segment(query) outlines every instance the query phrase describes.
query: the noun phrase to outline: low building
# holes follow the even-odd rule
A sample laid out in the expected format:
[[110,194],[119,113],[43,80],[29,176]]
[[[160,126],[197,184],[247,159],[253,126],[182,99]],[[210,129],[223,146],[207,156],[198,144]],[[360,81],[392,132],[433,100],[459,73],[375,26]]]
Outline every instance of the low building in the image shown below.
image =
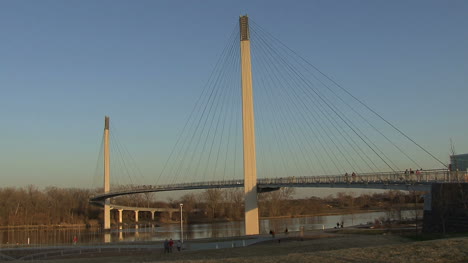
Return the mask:
[[457,154],[459,155],[454,155],[450,156],[450,170],[453,171],[467,171],[468,167],[468,154]]

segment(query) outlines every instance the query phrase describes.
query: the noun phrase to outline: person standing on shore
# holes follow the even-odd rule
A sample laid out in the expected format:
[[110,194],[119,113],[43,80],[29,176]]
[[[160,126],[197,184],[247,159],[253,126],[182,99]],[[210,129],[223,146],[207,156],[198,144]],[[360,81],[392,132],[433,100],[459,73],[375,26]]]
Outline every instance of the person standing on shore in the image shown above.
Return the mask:
[[174,244],[174,240],[173,242],[172,237],[169,242],[169,252],[172,253],[173,246]]
[[169,253],[169,241],[166,239],[164,242],[164,251],[165,255],[167,253]]
[[181,249],[181,245],[182,245],[180,240],[178,240],[176,244],[178,252],[179,251],[180,253]]

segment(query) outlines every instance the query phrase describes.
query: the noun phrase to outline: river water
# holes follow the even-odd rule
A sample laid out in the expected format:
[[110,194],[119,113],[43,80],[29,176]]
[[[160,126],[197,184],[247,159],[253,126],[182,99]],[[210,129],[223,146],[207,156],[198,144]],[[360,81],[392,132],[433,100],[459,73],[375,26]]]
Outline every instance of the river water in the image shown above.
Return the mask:
[[[71,245],[76,235],[79,244],[93,244],[105,242],[124,242],[147,241],[158,241],[171,238],[175,240],[180,238],[180,224],[165,224],[160,226],[150,225],[140,225],[134,228],[120,229],[112,229],[110,233],[105,233],[99,229],[69,228],[64,228],[52,229],[48,228],[0,229],[0,247],[23,246],[36,246]],[[343,222],[344,226],[358,225],[373,222],[377,219],[389,218],[396,219],[391,215],[386,212],[366,212],[366,213],[320,216],[315,216],[295,218],[284,218],[260,219],[260,230],[261,234],[267,234],[272,230],[278,233],[283,233],[287,227],[289,233],[335,227],[338,222]],[[232,222],[222,222],[202,224],[192,224],[184,225],[184,240],[208,238],[218,238],[240,236],[244,235],[244,221],[234,221]],[[414,210],[409,210],[402,213],[402,218],[414,218],[416,213]]]

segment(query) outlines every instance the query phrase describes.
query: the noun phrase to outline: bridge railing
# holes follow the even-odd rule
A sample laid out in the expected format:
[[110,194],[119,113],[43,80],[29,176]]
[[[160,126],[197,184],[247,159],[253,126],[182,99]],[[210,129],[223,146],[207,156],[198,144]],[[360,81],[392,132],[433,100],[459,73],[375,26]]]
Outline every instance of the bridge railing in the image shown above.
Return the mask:
[[[449,171],[446,169],[435,169],[431,170],[413,171],[412,173],[404,171],[399,171],[376,173],[366,173],[353,175],[332,175],[312,176],[292,177],[266,178],[258,179],[258,184],[263,185],[270,185],[274,187],[289,186],[294,187],[303,184],[395,184],[425,184],[437,182],[468,182],[468,175],[463,172]],[[245,181],[241,179],[232,179],[230,180],[208,181],[187,183],[160,185],[145,185],[135,186],[127,190],[114,190],[109,193],[96,195],[91,199],[101,200],[113,194],[117,195],[158,191],[184,190],[195,189],[219,188],[242,187]]]
[[435,170],[405,171],[400,171],[380,173],[370,173],[360,174],[336,175],[314,176],[292,177],[271,178],[259,179],[258,183],[263,185],[308,184],[340,184],[363,183],[369,184],[370,183],[411,183],[456,182],[466,182],[466,175],[459,172],[449,171],[445,169],[433,169]]

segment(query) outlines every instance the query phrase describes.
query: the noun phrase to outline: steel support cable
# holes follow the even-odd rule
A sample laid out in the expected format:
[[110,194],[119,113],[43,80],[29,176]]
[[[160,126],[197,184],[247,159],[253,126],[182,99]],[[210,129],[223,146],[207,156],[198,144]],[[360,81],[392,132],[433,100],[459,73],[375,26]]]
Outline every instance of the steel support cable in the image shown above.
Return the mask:
[[[278,71],[278,74],[269,74],[273,77],[267,79],[276,79],[276,81],[271,83],[271,86],[276,87],[276,89],[281,91],[282,89],[278,87],[278,83],[282,83],[282,82],[278,77],[279,73]],[[270,69],[271,73],[275,70],[270,66],[275,64],[265,60],[264,61],[263,65],[264,64],[266,69]],[[282,117],[283,117],[283,121],[280,123],[284,124],[286,120],[290,120],[293,118],[291,117],[286,117],[281,110],[280,112],[279,110],[280,114],[277,114],[275,110],[276,115]],[[292,125],[289,126],[290,130],[290,133],[295,141],[298,142],[298,140],[293,130],[291,130]],[[282,125],[282,128],[283,138],[288,138],[283,130],[284,129],[284,125]],[[272,97],[270,93],[270,89],[266,89],[266,93]],[[295,152],[288,148],[291,154],[293,157]],[[274,103],[270,103],[272,104],[272,109],[274,110],[278,107],[275,107]],[[295,116],[292,114],[292,110],[288,107],[286,108],[291,112],[291,116]],[[299,171],[299,166],[296,160],[296,166]],[[306,156],[307,155],[303,152],[302,156]],[[295,157],[294,160],[299,159],[299,158]],[[290,94],[286,94],[286,98],[288,95]],[[295,144],[299,145],[301,144],[297,143]],[[308,163],[307,159],[306,161],[305,159],[306,163]],[[266,50],[262,48],[261,50]],[[283,140],[279,140],[277,141],[281,141]],[[260,58],[259,61],[261,61]],[[271,98],[270,101],[272,101]],[[300,150],[303,151],[303,149]]]
[[[412,139],[390,122],[388,121],[382,116],[362,101],[360,100],[342,86],[327,75],[300,55],[296,52],[287,46],[277,38],[270,34],[272,38],[273,38],[277,41],[283,46],[298,57],[307,64],[313,68],[336,86],[342,90],[351,97],[379,118],[390,126],[395,130],[430,156],[445,167],[448,168],[448,166],[441,161],[423,147]],[[265,32],[260,26],[251,20],[250,19],[251,24],[255,25]]]
[[[257,174],[258,178],[263,177],[275,177],[273,172],[274,170],[278,171],[278,169],[273,168],[275,163],[273,160],[274,156],[272,150],[271,143],[263,143],[263,139],[267,141],[269,137],[266,131],[263,135],[262,131],[265,131],[265,121],[263,117],[263,114],[260,109],[259,110],[257,106],[257,110],[255,112],[255,122],[256,136],[259,135],[256,139],[256,145],[257,167]],[[255,89],[259,89],[261,87],[257,84],[255,84]],[[269,156],[269,164],[266,158],[266,156]]]
[[[239,86],[235,80],[238,79],[239,73],[238,68],[239,70],[239,60],[240,58],[239,53],[234,53],[234,63],[231,76],[227,79],[226,83],[227,88],[230,89],[230,93],[228,97],[229,98],[228,102],[226,106],[226,115],[224,119],[223,126],[222,137],[220,137],[220,146],[218,150],[218,155],[219,155],[223,141],[224,134],[224,130],[226,125],[226,121],[230,120],[229,121],[227,132],[227,142],[225,147],[225,151],[224,155],[225,157],[222,175],[223,181],[225,178],[227,166],[227,157],[230,149],[229,149],[231,138],[232,121],[233,122],[232,118],[233,108],[235,104],[235,98],[236,90],[238,90]],[[218,159],[215,165],[215,173],[218,165]]]
[[[214,80],[213,85],[214,88],[217,88],[215,96],[211,102],[208,113],[207,113],[204,124],[205,125],[200,132],[199,137],[198,135],[200,141],[203,138],[207,122],[211,117],[211,121],[214,119],[214,114],[212,118],[211,113],[213,105],[217,100],[220,82],[223,78],[222,74],[224,75],[226,70],[224,69],[227,63],[231,61],[230,59],[233,48],[235,46],[233,41],[236,38],[232,38],[231,42],[233,43],[230,47],[228,51],[223,58],[223,62]],[[200,156],[199,155],[197,168],[195,170],[195,177],[197,177],[199,170],[199,165],[201,161],[204,157],[203,155],[204,149],[203,150]],[[194,158],[193,158],[198,148],[198,143],[194,149],[190,163],[188,167],[189,169],[193,162]],[[206,147],[207,140],[212,129],[208,129],[206,136],[207,136],[204,144],[204,148]],[[212,126],[212,122],[210,123],[210,127]],[[207,161],[209,163],[209,157]]]
[[[320,98],[319,103],[321,101],[339,117],[360,139],[381,159],[385,164],[385,160],[379,156],[380,155],[376,152],[374,150],[360,134],[354,130],[353,125],[352,125],[344,119],[341,115],[337,113],[336,108],[331,104],[324,99],[318,91],[312,88],[314,93]],[[375,167],[377,170],[378,168],[369,156],[356,144],[358,147],[367,158]],[[306,81],[302,76],[298,76],[302,79],[302,81],[306,82]],[[393,170],[394,169],[390,167],[390,169],[392,169]],[[339,112],[342,114],[344,113]]]
[[[121,150],[123,151],[123,155],[127,155],[129,159],[129,165],[134,167],[130,167],[131,170],[136,170],[136,174],[140,177],[142,181],[138,182],[139,179],[137,177],[137,183],[142,184],[144,177],[138,165],[137,164],[135,159],[128,149],[125,145],[119,142]],[[116,131],[118,135],[118,131],[114,128]],[[127,160],[126,156],[123,157]],[[135,172],[131,173],[134,174]]]
[[[268,57],[269,56],[265,55],[265,64],[269,66],[273,70],[277,71],[273,74],[276,80],[273,85],[279,92],[279,96],[286,99],[282,102],[287,106],[286,108],[289,113],[287,117],[285,110],[280,112],[282,112],[283,119],[282,123],[284,127],[288,120],[290,124],[286,126],[291,130],[289,134],[293,135],[292,138],[295,142],[296,147],[300,148],[301,155],[304,159],[304,161],[307,166],[309,170],[307,171],[311,171],[313,170],[310,165],[310,163],[313,163],[313,160],[308,152],[305,148],[303,143],[301,143],[299,137],[302,136],[306,141],[310,148],[312,148],[310,140],[308,140],[300,126],[299,129],[291,129],[296,124],[302,124],[302,122],[292,122],[298,116],[294,112],[294,110],[288,105],[296,105],[293,103],[288,104],[287,101],[292,101],[289,93],[284,91],[285,84],[279,76],[281,76],[281,71],[277,68],[275,63],[270,59],[270,62],[267,61]],[[318,157],[315,151],[312,151],[313,155],[317,158]],[[278,108],[273,105],[272,106],[273,110],[274,109]],[[309,174],[308,172],[304,171],[303,174]],[[301,134],[294,132],[299,130]],[[301,172],[299,168],[298,166],[298,172]],[[282,114],[275,114],[281,116],[281,115]],[[278,83],[278,85],[274,84]],[[308,158],[307,160],[306,155]],[[273,65],[273,67],[270,66]]]
[[[307,125],[312,132],[316,135],[313,128],[307,120],[302,111],[298,107],[297,103],[295,103],[295,101],[291,96],[289,92],[285,92],[286,96],[285,97],[289,98],[290,104],[291,104],[296,106],[298,110],[297,110],[301,116],[305,120]],[[320,140],[319,141],[319,142],[325,152],[334,165],[337,170],[340,171],[340,169],[334,160],[335,159],[337,159],[335,154],[331,151],[329,151],[328,150]],[[299,97],[295,91],[294,87],[286,81],[286,83],[293,92],[294,94],[297,98]],[[279,63],[274,63],[273,59],[276,57],[269,53],[270,55],[270,59],[271,63],[268,63],[275,66]],[[266,51],[267,50],[272,50],[272,49],[264,40],[263,42],[264,44],[267,48],[263,49]],[[281,75],[282,70],[276,68],[278,74],[274,74],[277,75]],[[318,129],[320,137],[323,139],[325,138],[322,133]],[[285,77],[284,79],[291,79],[292,76],[288,73],[289,77]],[[329,136],[329,140],[333,143],[334,143],[332,139]],[[308,137],[303,134],[303,135],[306,139]],[[259,39],[263,40],[260,35]],[[283,82],[278,79],[276,79],[280,82]],[[343,167],[340,168],[343,169]]]
[[[276,145],[276,149],[277,155],[280,159],[281,163],[283,164],[282,167],[284,170],[283,174],[287,174],[289,170],[291,170],[288,163],[286,162],[284,158],[282,158],[285,154],[282,153],[280,149],[285,147],[280,147],[280,145],[284,140],[280,139],[281,137],[278,133],[278,125],[276,121],[276,119],[272,119],[269,121],[264,121],[263,115],[261,111],[258,118],[257,116],[256,116],[265,127],[265,131],[267,126],[265,123],[269,122],[271,129],[273,132],[274,141],[278,143],[277,144],[269,143],[270,152],[273,153],[273,151],[271,148],[272,145]],[[268,91],[268,88],[266,88],[265,81],[262,76],[263,75],[259,75],[259,78],[257,78],[261,81],[258,83],[259,88],[263,88],[264,90]],[[278,162],[274,162],[275,166],[278,166]],[[268,100],[272,106],[273,105],[275,104],[270,102],[272,100]],[[276,169],[276,171],[280,171],[282,169]],[[263,107],[255,107],[260,109]],[[272,153],[272,157],[274,156]]]
[[[322,72],[321,71],[317,69],[317,70],[320,74],[324,76],[334,84],[344,91],[350,96],[357,101],[366,108],[394,129],[403,136],[429,155],[435,160],[441,164],[445,167],[448,168],[446,164],[445,164],[433,155],[423,147],[408,136],[402,131],[388,121],[375,111],[353,95],[345,89]],[[420,167],[413,159],[402,150],[398,147],[397,147],[400,152],[401,152],[415,164],[419,166]]]
[[102,169],[103,161],[104,140],[104,131],[101,138],[100,150],[99,151],[97,160],[94,174],[93,179],[93,185],[95,188],[97,184],[97,180],[100,180],[100,183],[102,183],[102,170],[100,171],[101,175],[97,174],[99,173],[98,170],[101,169]]
[[[213,125],[215,124],[214,133],[212,136],[211,145],[209,148],[207,159],[205,164],[204,171],[202,174],[202,181],[205,181],[205,178],[208,172],[208,167],[210,166],[210,162],[211,156],[216,139],[217,134],[220,120],[221,118],[221,110],[218,108],[223,106],[223,103],[220,103],[221,99],[224,103],[226,96],[226,92],[223,91],[221,83],[217,85],[220,92],[221,90],[220,98],[216,97],[216,102],[212,101],[215,105],[215,106],[207,132],[203,146],[202,152],[204,153],[209,140]],[[200,165],[203,158],[199,158],[199,160],[196,171],[196,175],[198,175],[198,168]],[[221,80],[225,77],[223,76],[220,76]],[[217,122],[215,120],[218,115]],[[211,114],[211,107],[209,112]],[[226,73],[223,71],[223,75]]]
[[[113,171],[113,177],[115,179],[110,182],[116,183],[120,185],[124,185],[125,179],[124,181],[125,176],[129,179],[130,183],[130,185],[134,185],[128,169],[125,164],[120,150],[118,145],[118,141],[115,134],[115,123],[113,128],[114,132],[110,133],[110,137],[109,140],[111,141],[110,146],[111,165],[113,165],[115,162],[117,166],[119,166],[118,169],[112,169],[110,170]],[[113,168],[117,168],[117,167],[113,166],[115,167],[110,167]]]
[[113,172],[113,180],[111,181],[113,184],[124,185],[123,181],[124,176],[127,176],[130,182],[130,185],[134,185],[128,169],[123,161],[123,158],[117,143],[117,139],[116,139],[114,134],[112,133],[110,134],[110,138],[113,142],[115,142],[110,144],[110,149],[112,153],[111,155],[112,159],[111,164],[115,163],[118,167],[114,166],[113,168],[117,168],[115,169],[110,169],[115,172]]
[[347,121],[328,103],[323,99],[323,97],[314,90],[313,90],[326,105],[334,112],[336,116],[342,120],[346,125],[349,128],[358,136],[360,140],[364,142],[368,148],[372,150],[381,160],[386,165],[393,171],[395,170],[387,163],[387,161],[382,158],[379,153],[377,153],[375,149],[357,132],[355,128],[353,128],[351,124]]
[[[234,150],[233,173],[233,178],[236,178],[236,169],[238,160],[237,159],[238,155],[237,151],[238,147],[239,144],[239,146],[241,145],[240,133],[241,127],[242,117],[239,118],[237,119],[235,127],[235,134],[234,141],[235,139],[234,146]],[[242,112],[241,107],[242,109],[241,96],[241,92],[239,92],[237,97],[238,99],[238,103],[239,107],[238,114],[241,116]],[[240,161],[243,158],[239,158]]]
[[[278,142],[277,150],[278,154],[278,156],[283,164],[284,172],[287,176],[288,171],[290,171],[289,163],[285,161],[284,156],[286,155],[282,153],[281,149],[285,150],[283,149],[286,147],[282,147],[278,146],[281,144],[281,146],[285,140],[289,139],[283,135],[282,137],[278,134],[278,130],[279,130],[277,121],[278,120],[274,119],[273,120],[269,122],[273,132],[273,136],[275,137],[275,141]],[[261,85],[265,83],[265,81],[261,74],[256,74],[259,76],[260,82],[258,82],[260,88],[266,87],[267,86],[265,85]],[[260,102],[261,101],[257,101],[257,105],[259,105],[255,107],[258,109],[262,109]],[[254,53],[255,54],[252,58],[254,63],[256,59],[256,54]],[[255,118],[260,118],[263,114],[259,113],[262,114],[258,117]],[[263,68],[263,66],[259,66],[258,68]],[[269,89],[265,88],[265,91]],[[269,99],[269,97],[266,98]],[[284,138],[282,139],[279,138]]]
[[[210,84],[209,84],[212,79],[213,75],[220,63],[223,57],[223,55],[226,51],[230,45],[226,45],[222,50],[221,55],[217,61],[213,70],[210,75],[210,76],[201,93],[195,103],[181,131],[178,136],[175,144],[171,151],[169,156],[166,161],[156,181],[156,185],[158,183],[161,177],[166,171],[166,169],[172,159],[172,157],[176,150],[178,149],[179,143],[183,138],[189,138],[184,136],[184,132],[185,134],[187,128],[191,122],[193,116],[199,106],[201,107],[201,101],[206,97],[205,94],[209,93]],[[233,38],[237,33],[238,29],[238,25],[236,25],[233,30],[231,34],[230,38]],[[185,140],[178,150],[183,149],[186,142]],[[228,41],[229,44],[232,41]],[[177,161],[180,158],[176,158]]]
[[[278,116],[283,118],[282,124],[283,123],[284,123],[287,118],[283,117],[283,114],[279,113],[276,111],[277,107],[276,103],[272,101],[274,96],[271,94],[272,90],[265,88],[265,93],[267,94],[268,102],[269,100],[271,106],[270,107],[273,111],[275,116]],[[265,68],[269,68],[269,65],[272,63],[264,62],[263,65],[266,65]],[[323,162],[319,162],[323,171],[325,172],[326,170],[323,166]],[[269,85],[274,87],[278,85],[274,84],[279,82],[278,80],[277,82],[273,82]],[[284,141],[278,138],[275,140],[278,142]],[[270,81],[275,77],[270,77],[266,79],[269,79]],[[285,136],[283,131],[283,137],[286,137],[286,134]],[[270,75],[276,76],[276,74],[272,74]],[[316,155],[315,150],[314,153],[315,157]],[[276,124],[276,119],[274,119],[275,121]],[[282,89],[278,89],[276,90],[280,90]],[[259,56],[260,57],[261,59],[261,56]],[[258,60],[261,61],[260,59]]]
[[[331,92],[343,103],[357,115],[365,122],[375,131],[381,135],[387,141],[391,144],[400,152],[414,164],[418,167],[420,167],[420,165],[404,151],[395,143],[391,140],[381,131],[371,123],[360,113],[356,110],[338,94],[319,78],[308,68],[304,66],[302,66],[305,70],[309,72],[314,78],[324,86]],[[396,168],[398,166],[394,164],[393,164]],[[301,65],[300,63],[297,64]]]
[[[232,52],[233,54],[235,44],[233,44],[231,49],[226,58],[224,66],[222,67],[223,71],[219,73],[217,80],[214,85],[217,87],[216,95],[215,98],[210,106],[202,131],[202,135],[206,126],[206,122],[209,118],[212,115],[209,126],[206,133],[205,139],[203,145],[202,152],[205,152],[206,146],[207,146],[211,131],[211,127],[213,126],[216,115],[219,111],[218,109],[219,107],[220,98],[224,98],[226,96],[221,87],[222,82],[225,78],[226,72],[228,72],[227,67],[229,67],[228,63],[231,62],[232,64]],[[206,175],[207,169],[211,156],[214,140],[213,140],[211,144],[206,164],[203,175],[203,181]],[[200,156],[197,166],[195,170],[198,176],[198,170],[202,160],[202,156]],[[214,132],[214,136],[216,136],[218,125]],[[212,114],[211,113],[214,105],[215,108]],[[218,98],[218,91],[222,91],[221,92]]]
[[[276,80],[272,85],[276,87],[277,85],[274,83],[282,83],[281,79],[278,79],[277,76],[281,74],[279,70],[278,73],[273,75]],[[327,168],[323,167],[322,163],[327,163],[322,159],[319,163],[321,166],[325,174],[329,173]],[[282,91],[284,90],[280,88],[276,88],[281,92],[280,96],[287,98],[291,96],[287,92],[285,96]],[[274,63],[270,62],[265,62],[268,68],[270,65],[274,65]],[[319,139],[319,142],[324,150],[325,152],[326,150],[321,141]],[[290,116],[294,116],[293,112],[290,108],[286,108],[291,112]],[[292,117],[283,117],[283,120],[292,119]],[[311,143],[308,139],[307,142],[311,148],[313,148]],[[319,159],[315,151],[313,151],[314,156],[318,159]],[[276,110],[276,108],[275,104],[271,107]],[[285,115],[279,114],[275,114],[279,116],[283,116]],[[290,125],[291,128],[294,125]],[[316,133],[313,130],[314,134]],[[266,50],[264,49],[262,48],[262,50]],[[291,101],[291,100],[292,99],[288,100]],[[274,78],[269,78],[272,79]],[[283,123],[285,122],[284,120]],[[291,132],[293,135],[292,131]],[[314,137],[317,138],[319,137]]]
[[[358,155],[368,166],[371,170],[373,170],[368,164],[366,160],[364,159],[362,159],[362,157],[358,151],[355,150],[353,146],[349,142],[346,138],[345,136],[344,138],[353,149]],[[330,122],[330,119],[326,117],[328,116],[319,108],[321,107],[317,107],[325,118],[326,119]],[[352,138],[351,136],[350,138],[357,147],[362,151],[362,149],[360,149],[359,145],[356,144]],[[305,93],[307,97],[311,100],[311,99],[308,93]],[[341,134],[342,136],[342,134],[338,128],[337,131]],[[317,105],[315,104],[311,104],[315,106]],[[370,158],[366,155],[368,159]],[[320,106],[321,104],[319,100]],[[313,113],[313,111],[310,112]],[[366,153],[364,152],[363,152],[364,154]],[[333,120],[336,122],[334,119]],[[370,161],[372,162],[371,159]],[[320,119],[322,119],[321,117]],[[335,128],[336,130],[336,127]]]
[[[296,64],[300,65],[307,71],[319,82],[329,90],[336,97],[341,101],[357,115],[383,137],[395,147],[402,153],[410,160],[415,164],[419,166],[416,162],[386,136],[378,129],[373,125],[357,111],[350,105],[344,100],[334,91],[326,84],[323,81],[316,77],[314,73],[312,72],[307,68],[303,66],[299,63]],[[393,163],[389,157],[385,155],[385,153],[376,145],[358,128],[360,133],[364,135],[379,151],[384,157],[388,159],[390,163],[396,167],[398,169],[397,165]],[[296,61],[297,63],[297,59],[293,59]]]
[[[198,137],[197,142],[194,149],[194,153],[195,153],[198,148],[198,146],[203,138],[205,138],[203,144],[203,148],[200,155],[198,159],[197,166],[195,169],[195,177],[197,177],[199,172],[199,168],[201,161],[204,157],[203,154],[205,150],[207,142],[211,129],[209,128],[207,129],[206,136],[204,135],[207,125],[208,120],[212,119],[211,120],[209,125],[212,126],[212,122],[214,117],[211,113],[213,109],[214,104],[218,101],[218,96],[220,88],[219,87],[220,80],[222,80],[222,74],[226,73],[224,69],[229,61],[230,61],[231,54],[235,45],[233,41],[229,50],[226,55],[223,59],[224,60],[220,68],[220,72],[216,76],[215,80],[213,84],[215,91],[213,99],[209,104],[208,111],[204,120],[202,128]],[[195,154],[192,154],[192,158],[191,159],[188,168],[192,164],[194,160]],[[202,119],[199,120],[202,121]]]
[[[115,132],[115,128],[114,126],[114,131],[110,136],[111,139],[114,143],[111,144],[111,148],[114,152],[115,153],[110,156],[112,156],[114,161],[117,160],[120,165],[121,163],[121,168],[120,170],[122,173],[120,178],[122,187],[128,186],[129,188],[134,186],[135,185],[139,183],[137,181],[136,183],[132,174],[131,168],[127,165],[127,161],[126,157],[123,153],[120,142],[121,141],[117,140],[118,136],[116,136]],[[127,185],[125,181],[127,178],[131,185]]]
[[[295,96],[302,104],[304,108],[311,112],[314,119],[315,123],[317,123],[327,136],[329,140],[337,149],[343,157],[353,169],[354,170],[355,170],[353,166],[346,156],[341,150],[335,142],[329,135],[330,133],[334,136],[337,137],[332,133],[331,132],[327,125],[324,126],[328,128],[328,132],[326,131],[325,131],[324,127],[321,122],[318,121],[314,113],[302,99],[301,101],[301,96],[296,92],[293,85],[289,83],[289,87],[291,91],[292,90]],[[309,129],[313,131],[313,129],[311,125],[307,120],[312,121],[311,119],[306,117],[303,112],[303,111],[298,108],[298,111],[306,122],[306,123],[309,128]],[[286,78],[288,79],[292,79],[296,87],[297,86],[301,86],[295,80],[291,74],[286,70],[278,70],[278,72],[283,72],[283,71],[287,72],[288,77]],[[267,42],[260,36],[259,35],[259,39],[261,39],[266,46],[268,46]],[[297,101],[291,98],[290,97],[291,104],[298,106],[294,101]],[[324,137],[323,135],[320,131],[320,135],[323,139]],[[273,49],[272,47],[268,47],[269,50]],[[336,160],[336,155],[332,152]],[[320,119],[323,121],[322,117]]]
[[[187,134],[187,139],[184,141],[189,143],[187,146],[182,147],[176,160],[179,164],[175,168],[175,173],[174,177],[178,175],[185,164],[185,161],[189,152],[192,147],[192,143],[194,143],[195,136],[196,136],[206,112],[208,106],[213,98],[214,93],[216,89],[216,85],[212,83],[216,81],[217,73],[225,62],[225,57],[231,48],[231,44],[236,35],[233,31],[230,41],[226,47],[223,51],[222,56],[218,61],[217,66],[212,74],[213,77],[208,85],[212,85],[210,90],[209,95],[207,99],[205,104],[200,104],[201,115],[194,120],[195,130],[189,134]],[[188,166],[193,162],[194,152],[191,157],[192,157]],[[196,140],[195,150],[198,146],[199,140]]]
[[[228,158],[230,150],[231,137],[232,127],[233,122],[235,122],[234,115],[235,111],[234,111],[236,104],[236,99],[235,101],[236,95],[236,87],[238,90],[239,86],[238,83],[234,81],[233,82],[234,84],[232,88],[232,94],[230,102],[230,106],[228,111],[230,116],[228,119],[229,119],[229,125],[228,129],[227,142],[225,156],[224,160],[223,175],[222,177],[224,182],[226,177],[226,173],[228,166]],[[239,69],[239,57],[237,57],[234,69]],[[237,72],[237,78],[239,75],[239,71],[235,71],[234,76],[235,76]],[[235,143],[235,137],[232,142]],[[235,80],[234,77],[233,80]]]
[[[127,162],[127,159],[124,153],[122,144],[118,138],[118,131],[116,126],[114,123],[113,128],[114,133],[110,133],[110,137],[113,142],[114,140],[114,143],[110,145],[113,146],[115,150],[116,149],[118,153],[117,157],[120,157],[120,163],[122,164],[123,170],[122,170],[126,175],[129,180],[131,185],[137,184],[140,182],[134,180],[138,178],[134,178],[131,167],[130,168]],[[119,160],[118,158],[116,159]]]
[[[320,142],[321,145],[327,153],[328,156],[334,160],[339,160],[335,154],[332,150],[325,146],[328,137],[328,141],[332,143],[338,151],[348,163],[352,168],[353,166],[342,152],[336,143],[330,136],[330,134],[335,135],[329,131],[327,132],[325,128],[329,128],[323,125],[321,121],[318,120],[314,113],[297,93],[292,85],[290,83],[289,87],[293,94],[294,98],[289,96],[289,101],[297,101],[308,111],[312,113],[311,115],[305,115],[303,111],[298,108],[297,112],[298,112],[300,116],[304,121],[307,126],[308,130],[313,132],[315,139],[320,137],[323,141],[323,144],[321,140]],[[319,125],[319,129],[317,129],[318,137],[316,133],[311,122]],[[342,170],[347,170],[342,167],[338,167],[338,165],[335,165],[339,173],[341,169]],[[309,138],[303,131],[303,138]],[[300,105],[292,104],[298,107]],[[312,116],[313,120],[309,117]],[[325,134],[326,136],[322,135]]]
[[[261,160],[258,164],[258,174],[262,176],[262,173],[270,175],[269,177],[276,174],[287,174],[287,165],[284,158],[279,158],[283,165],[281,166],[278,161],[274,161],[275,156],[281,157],[282,155],[278,147],[272,147],[274,141],[275,142],[281,142],[274,127],[273,121],[265,121],[264,116],[269,116],[264,113],[264,109],[269,107],[262,107],[262,100],[259,100],[260,96],[255,95],[259,93],[262,89],[267,90],[263,74],[259,74],[259,69],[263,68],[263,65],[256,65],[257,57],[258,54],[255,49],[255,45],[253,39],[251,40],[252,56],[252,68],[254,77],[254,94],[257,99],[255,103],[256,137],[257,150],[258,152],[257,156]],[[267,133],[268,129],[268,122],[274,134]],[[270,136],[274,136],[273,142],[269,142]],[[275,173],[269,168],[274,168],[272,169],[277,172]],[[266,140],[266,144],[262,142]],[[267,154],[270,158],[266,158]],[[284,172],[280,170],[284,168]]]
[[[261,103],[257,102],[255,107],[256,111],[255,120],[259,119],[258,125],[256,129],[261,136],[257,137],[259,138],[257,145],[259,145],[259,156],[263,161],[259,168],[265,167],[265,173],[270,175],[275,174],[266,167],[273,167],[277,174],[287,174],[286,164],[283,157],[279,159],[283,163],[282,167],[277,161],[274,161],[275,156],[282,156],[281,152],[279,151],[279,147],[275,147],[276,151],[273,148],[274,142],[280,143],[279,136],[278,136],[274,127],[273,121],[265,121],[264,115],[269,116],[262,110],[267,107],[262,107]],[[256,93],[261,90],[268,90],[266,87],[265,82],[262,74],[256,74],[258,81],[255,82],[255,89]],[[267,134],[268,128],[267,122],[269,123],[273,132],[273,136],[274,138],[273,142],[269,142],[271,134]],[[266,144],[268,149],[264,150],[263,143],[262,145],[263,140],[268,141],[264,144]],[[270,165],[267,164],[266,152],[268,152]],[[255,49],[253,44],[252,46],[252,51],[256,50]],[[264,135],[261,134],[262,130],[264,131]],[[255,55],[252,60],[255,61]],[[285,169],[281,172],[281,168]],[[257,68],[261,68],[260,66]]]
[[[271,177],[276,174],[275,178],[279,174],[287,174],[287,166],[284,158],[280,158],[282,165],[277,161],[275,161],[275,156],[281,157],[282,155],[278,145],[281,141],[277,133],[273,120],[265,120],[269,115],[265,113],[270,108],[274,111],[274,107],[262,106],[261,101],[256,101],[256,112],[255,119],[259,121],[257,130],[259,135],[258,140],[259,157],[262,158],[262,164],[260,164],[260,169],[265,169],[265,174],[269,175],[266,177]],[[264,76],[261,74],[256,74],[255,93],[259,93],[263,90],[268,94],[268,89],[265,84]],[[254,47],[254,42],[252,42],[252,51],[256,54]],[[272,105],[274,105],[269,98],[268,102]],[[273,131],[273,134],[266,132],[269,130]],[[255,61],[257,57],[253,56],[253,61]],[[260,65],[256,68],[263,68]],[[271,158],[266,158],[267,155]],[[261,134],[263,130],[264,134]],[[280,170],[284,169],[284,171]]]
[[[226,76],[222,78],[225,80],[225,83],[220,83],[220,88],[225,87],[224,93],[220,107],[222,108],[214,113],[216,114],[218,111],[218,118],[216,126],[215,132],[210,150],[209,156],[211,156],[212,149],[214,144],[216,140],[216,136],[218,131],[218,128],[222,119],[224,120],[221,129],[220,140],[215,162],[214,167],[214,173],[212,178],[214,179],[219,159],[220,148],[222,144],[222,140],[224,133],[225,126],[226,116],[223,115],[225,109],[227,110],[226,104],[227,105],[226,101],[229,97],[230,93],[227,93],[233,88],[229,89],[229,83],[232,83],[233,76],[232,72],[234,71],[235,62],[237,56],[235,52],[234,53],[232,59],[234,62],[231,64],[233,65],[232,70],[229,68],[227,68],[227,73],[231,72],[231,76]],[[208,174],[208,165],[205,171],[204,176]]]
[[[317,91],[311,86],[309,86],[314,93],[334,112],[336,116],[340,118],[360,139],[365,143],[367,147],[373,151],[375,155],[377,155],[382,162],[386,165],[393,171],[395,170],[387,163],[387,161],[382,158],[380,154],[376,152],[376,151],[354,128],[336,111],[339,109],[335,109],[335,107],[331,107],[326,98],[325,98]],[[296,72],[300,78],[304,80],[305,83],[307,83],[299,72]]]
[[[294,151],[293,152],[289,146],[292,144],[288,142],[290,138],[289,136],[286,136],[285,130],[283,125],[281,124],[284,124],[284,120],[278,122],[275,118],[273,124],[273,127],[277,129],[276,130],[281,132],[281,135],[277,137],[276,141],[281,142],[283,142],[281,147],[277,147],[282,149],[282,150],[286,148],[289,153],[290,156],[294,156],[296,155]],[[288,156],[284,153],[281,153],[281,151],[279,152],[283,163],[288,167],[285,171],[286,175],[289,176],[289,172],[293,170],[289,167],[288,162],[285,162],[285,158],[283,157]],[[298,157],[294,157],[296,158],[293,158],[296,168],[300,167],[299,166],[297,162]],[[266,66],[262,65],[257,68],[265,68],[266,70],[270,69],[269,65],[265,64]],[[269,96],[267,96],[267,99],[269,99],[271,105],[273,105],[276,103],[271,103],[271,100]],[[275,108],[276,107],[271,107],[275,112],[276,114]],[[288,147],[283,147],[285,142]],[[274,114],[277,116],[284,116],[282,115]],[[270,89],[265,89],[266,91],[270,91]],[[269,85],[272,87],[273,83]],[[270,95],[268,92],[266,93]],[[253,57],[256,58],[257,56]]]

